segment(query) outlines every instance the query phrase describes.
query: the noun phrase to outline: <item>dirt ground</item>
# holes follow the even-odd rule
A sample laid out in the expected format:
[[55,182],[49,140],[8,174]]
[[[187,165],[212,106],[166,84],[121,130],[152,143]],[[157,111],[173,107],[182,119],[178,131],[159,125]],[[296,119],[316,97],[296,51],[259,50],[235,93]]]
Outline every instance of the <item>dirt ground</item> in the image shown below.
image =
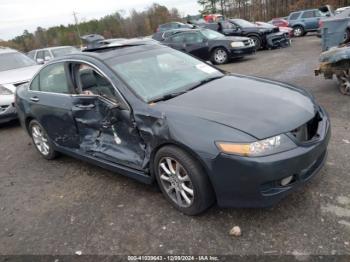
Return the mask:
[[[44,254],[67,255],[80,251],[84,254],[117,255],[168,254],[194,254],[281,255],[341,255],[350,254],[350,97],[345,97],[338,92],[336,81],[313,76],[313,71],[318,63],[318,57],[321,51],[320,40],[315,36],[308,36],[294,40],[291,48],[269,51],[261,51],[257,55],[223,66],[226,71],[267,77],[302,86],[310,91],[329,113],[332,121],[332,138],[330,143],[328,161],[320,174],[304,187],[290,196],[272,209],[221,209],[215,206],[199,217],[190,217],[183,215],[171,207],[165,200],[162,195],[151,187],[72,158],[63,156],[54,161],[47,161],[40,157],[31,143],[30,139],[17,122],[0,126],[0,254]],[[230,229],[236,225],[241,227],[243,235],[238,238],[229,236]]]

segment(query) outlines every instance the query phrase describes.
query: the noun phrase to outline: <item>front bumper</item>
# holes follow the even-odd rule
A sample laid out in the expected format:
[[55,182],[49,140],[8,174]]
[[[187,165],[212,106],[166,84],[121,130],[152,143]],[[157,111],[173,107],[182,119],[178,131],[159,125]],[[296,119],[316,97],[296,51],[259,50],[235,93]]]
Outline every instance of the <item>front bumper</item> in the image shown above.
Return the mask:
[[[322,127],[319,134],[320,139],[312,145],[300,146],[292,150],[269,156],[252,158],[221,154],[212,162],[211,180],[216,193],[218,205],[222,207],[232,207],[247,208],[268,207],[272,206],[278,202],[287,195],[302,185],[316,175],[323,166],[327,156],[327,148],[331,134],[329,119],[324,115]],[[281,180],[293,175],[293,181],[286,186],[281,186]]]
[[235,48],[231,48],[230,53],[230,58],[236,58],[245,56],[252,55],[256,54],[256,50],[255,46],[251,46],[249,47]]
[[5,96],[5,95],[1,97],[0,102],[0,124],[3,123],[8,122],[12,120],[17,119],[17,113],[14,102],[14,96]]
[[290,39],[287,34],[283,32],[278,32],[280,33],[272,33],[266,36],[267,45],[267,49],[268,48],[272,49],[279,48],[289,47],[291,43]]

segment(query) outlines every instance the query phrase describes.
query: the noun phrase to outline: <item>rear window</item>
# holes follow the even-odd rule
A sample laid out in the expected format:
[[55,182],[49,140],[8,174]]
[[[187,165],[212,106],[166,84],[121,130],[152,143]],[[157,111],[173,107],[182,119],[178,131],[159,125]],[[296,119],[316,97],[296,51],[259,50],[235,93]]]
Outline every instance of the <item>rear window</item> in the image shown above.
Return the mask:
[[299,18],[300,14],[300,12],[296,13],[291,14],[290,18],[288,19],[292,20],[295,20]]

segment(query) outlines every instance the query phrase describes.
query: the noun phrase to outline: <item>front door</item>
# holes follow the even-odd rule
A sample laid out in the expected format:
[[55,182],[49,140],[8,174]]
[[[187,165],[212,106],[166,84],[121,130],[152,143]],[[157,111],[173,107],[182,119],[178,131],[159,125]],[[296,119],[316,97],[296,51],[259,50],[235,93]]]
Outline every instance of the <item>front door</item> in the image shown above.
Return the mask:
[[79,65],[75,64],[74,77],[76,79],[78,95],[74,96],[72,110],[80,138],[80,150],[87,154],[103,160],[141,170],[142,169],[145,156],[145,146],[133,121],[130,109],[120,105],[122,98],[113,85],[97,68],[93,68],[85,65]]

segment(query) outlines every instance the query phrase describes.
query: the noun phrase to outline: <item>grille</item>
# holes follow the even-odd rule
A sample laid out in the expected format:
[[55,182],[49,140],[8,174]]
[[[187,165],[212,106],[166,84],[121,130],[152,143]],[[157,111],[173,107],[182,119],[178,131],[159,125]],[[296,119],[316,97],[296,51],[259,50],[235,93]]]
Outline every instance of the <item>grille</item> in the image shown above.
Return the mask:
[[296,129],[291,132],[294,137],[300,142],[303,143],[313,140],[313,139],[318,137],[317,131],[318,131],[319,124],[322,119],[319,114],[318,112],[315,117],[305,124],[300,127]]

